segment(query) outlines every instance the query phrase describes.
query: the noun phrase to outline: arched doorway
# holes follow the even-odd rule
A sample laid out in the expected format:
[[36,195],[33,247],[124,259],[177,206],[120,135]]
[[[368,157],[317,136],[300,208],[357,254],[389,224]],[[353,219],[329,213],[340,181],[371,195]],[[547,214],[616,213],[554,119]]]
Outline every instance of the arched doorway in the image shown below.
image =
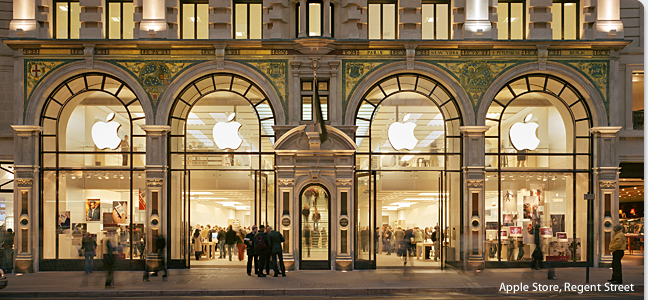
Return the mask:
[[[536,246],[533,235],[541,234],[541,248],[545,259],[573,262],[585,261],[587,245],[587,202],[582,200],[582,194],[592,193],[592,136],[589,130],[592,125],[591,112],[584,98],[573,85],[557,77],[544,74],[531,74],[518,77],[505,84],[494,97],[486,115],[486,125],[491,127],[485,134],[485,190],[486,262],[505,262],[509,266],[523,266],[525,260],[529,260]],[[540,232],[535,232],[535,225],[540,225]]]
[[382,79],[367,90],[356,110],[356,143],[359,149],[356,153],[355,208],[355,269],[404,266],[403,254],[408,254],[407,248],[413,248],[406,264],[442,268],[446,260],[458,260],[458,236],[461,229],[461,136],[459,129],[463,122],[460,110],[452,94],[436,80],[417,74],[398,74]]
[[300,262],[299,269],[305,270],[320,269],[325,270],[330,269],[330,238],[331,228],[330,224],[331,216],[331,194],[322,184],[309,184],[302,189],[300,193],[300,225],[299,229],[301,233],[300,252]]
[[[263,90],[248,79],[234,74],[217,73],[203,76],[185,85],[176,98],[168,120],[171,130],[169,138],[170,157],[169,222],[171,262],[176,267],[231,267],[246,264],[233,255],[223,239],[219,240],[231,225],[234,230],[240,228],[246,230],[255,224],[265,224],[275,226],[275,183],[273,146],[275,137],[272,127],[275,123],[273,108]],[[193,233],[198,229],[205,240],[203,249],[195,249],[191,243]],[[196,261],[195,250],[202,250],[205,254]]]
[[[82,237],[86,233],[94,236],[99,245],[109,238],[114,240],[121,258],[116,265],[118,269],[128,270],[141,268],[144,263],[145,210],[140,205],[139,198],[145,191],[146,133],[139,127],[145,124],[145,115],[139,100],[131,88],[117,77],[101,73],[84,73],[69,78],[57,86],[47,98],[39,121],[43,129],[40,142],[42,223],[40,222],[42,237],[39,269],[43,271],[52,270],[84,270],[83,256],[80,250]],[[101,259],[103,247],[97,247],[96,259]]]

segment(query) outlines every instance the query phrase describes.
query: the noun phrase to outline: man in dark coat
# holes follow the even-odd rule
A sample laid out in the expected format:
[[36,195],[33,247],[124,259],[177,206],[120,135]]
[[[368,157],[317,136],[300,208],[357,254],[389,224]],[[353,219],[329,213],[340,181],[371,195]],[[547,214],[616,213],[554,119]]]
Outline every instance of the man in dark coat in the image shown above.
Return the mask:
[[[259,260],[258,277],[266,277],[263,271],[264,266],[266,269],[266,274],[269,274],[269,260],[272,246],[269,239],[267,234],[265,231],[265,226],[260,224],[259,228],[259,232],[255,236],[254,241],[254,245],[255,253],[259,256]],[[259,240],[263,240],[263,245],[259,244]]]
[[259,273],[259,266],[258,257],[255,252],[254,243],[254,238],[258,231],[257,225],[254,225],[251,232],[246,235],[244,242],[247,248],[248,261],[247,262],[247,274],[251,277],[252,263],[254,263],[255,273],[257,276]]
[[228,248],[229,261],[233,260],[232,259],[232,252],[234,251],[236,244],[236,233],[233,229],[232,225],[229,225],[226,234],[226,240],[227,250]]
[[[279,266],[281,269],[281,273],[284,278],[286,275],[285,271],[285,267],[283,259],[283,253],[282,244],[285,240],[281,233],[275,230],[272,230],[268,235],[272,247],[271,251],[272,259],[275,262],[274,267],[274,273],[273,277],[278,277],[279,271],[278,272]],[[272,229],[269,225],[268,227],[271,231]]]

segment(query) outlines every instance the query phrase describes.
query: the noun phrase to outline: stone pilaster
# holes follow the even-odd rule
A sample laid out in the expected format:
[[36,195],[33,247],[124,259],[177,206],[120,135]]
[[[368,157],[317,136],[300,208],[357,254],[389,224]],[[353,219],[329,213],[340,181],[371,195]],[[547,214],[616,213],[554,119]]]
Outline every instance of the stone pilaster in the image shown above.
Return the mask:
[[552,0],[529,0],[529,25],[527,39],[551,40],[553,38],[551,25],[552,19],[552,15],[551,10],[553,2]]
[[596,2],[593,0],[588,0],[596,3],[596,7],[595,11],[596,15],[596,21],[593,26],[596,33],[595,39],[624,39],[624,27],[620,17],[620,1],[616,0],[597,0]]
[[36,19],[36,0],[13,0],[13,17],[9,25],[9,36],[19,38],[39,38],[39,25]]
[[229,0],[209,0],[209,7],[210,11],[209,16],[209,39],[229,39],[234,38],[232,35],[232,24],[233,22],[232,17],[232,13],[233,1]]
[[43,127],[28,125],[11,125],[15,132],[14,149],[14,162],[15,166],[14,189],[14,206],[15,220],[13,229],[15,234],[14,249],[15,271],[18,273],[25,273],[37,271],[37,267],[39,239],[38,222],[39,218],[38,213],[38,181],[37,148],[39,135]]
[[159,254],[155,245],[154,240],[159,235],[165,236],[167,241],[169,240],[166,232],[167,200],[166,194],[167,162],[167,133],[170,129],[170,126],[162,125],[142,125],[141,127],[146,133],[147,152],[146,159],[146,181],[147,185],[146,192],[146,246],[146,265],[151,270],[158,270],[162,264],[162,258]]
[[452,8],[452,39],[463,39],[464,35],[464,29],[466,17],[466,11],[465,7],[466,3],[466,0],[456,0],[451,2]]
[[[292,32],[290,26],[290,4],[288,0],[264,0],[263,3],[264,8],[263,21],[263,39],[289,39]],[[305,27],[301,28],[305,31]],[[300,5],[300,11],[302,10]]]
[[398,39],[421,39],[421,21],[422,17],[421,12],[421,0],[400,0],[398,12],[399,12],[399,29]]
[[[619,140],[618,133],[621,127],[594,127],[589,130],[593,134],[594,144],[594,165],[593,167],[594,193],[596,197],[593,204],[594,210],[594,236],[599,238],[594,243],[593,247],[594,251],[593,255],[595,267],[602,262],[611,262],[612,256],[608,249],[610,241],[614,233],[613,228],[619,221],[618,217],[619,203],[619,174],[620,170],[619,166],[618,147]],[[577,195],[576,201],[582,201],[581,195]]]
[[104,0],[79,0],[79,4],[81,9],[80,17],[81,26],[79,34],[80,39],[103,39],[104,37],[104,9],[105,5]]
[[484,250],[485,238],[485,206],[484,208],[485,194],[484,168],[485,162],[485,132],[491,127],[487,126],[464,126],[459,128],[463,134],[464,160],[464,197],[463,201],[464,213],[464,225],[462,243],[464,246],[460,247],[464,252],[461,256],[464,262],[464,269],[473,270],[485,268],[485,254]]
[[167,38],[174,39],[178,38],[178,0],[142,0],[142,17],[139,29],[139,39],[165,39]]
[[50,30],[50,24],[53,24],[54,20],[53,19],[52,6],[50,1],[38,1],[36,4],[37,9],[35,13],[36,13],[37,28],[38,34],[38,38],[45,39],[52,39],[53,34]]
[[367,0],[342,0],[340,4],[339,14],[340,20],[340,30],[336,37],[343,39],[358,39],[367,37]]
[[[465,11],[466,18],[463,30],[463,38],[468,39],[493,39],[493,33],[491,19],[491,11],[492,7],[491,2],[495,3],[494,7],[497,7],[497,0],[466,0]],[[497,16],[495,12],[495,22]]]
[[143,0],[133,0],[133,6],[134,10],[133,19],[134,24],[133,33],[133,39],[138,39],[140,38],[139,33],[140,35],[140,27],[143,16],[142,12],[143,8]]

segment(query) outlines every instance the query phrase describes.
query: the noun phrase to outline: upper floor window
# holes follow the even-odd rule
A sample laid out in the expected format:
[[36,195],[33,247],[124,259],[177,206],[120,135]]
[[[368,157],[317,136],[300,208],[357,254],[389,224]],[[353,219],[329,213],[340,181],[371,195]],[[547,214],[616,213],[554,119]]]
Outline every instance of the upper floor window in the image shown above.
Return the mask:
[[449,39],[451,26],[450,25],[450,1],[427,1],[422,3],[422,39]]
[[553,39],[562,40],[573,40],[578,39],[578,25],[579,23],[578,4],[577,0],[553,0],[552,13],[552,23]]
[[314,81],[311,80],[301,81],[301,98],[302,102],[301,119],[304,121],[310,121],[314,119],[314,110],[313,106],[314,100],[314,88],[317,88],[319,98],[322,111],[322,116],[325,121],[329,120],[328,115],[329,84],[328,80],[317,80],[317,87],[314,87]]
[[498,39],[504,40],[509,39],[525,39],[525,5],[524,0],[499,0],[497,9],[498,17],[497,30],[498,28]]
[[397,4],[388,2],[382,3],[370,3],[368,5],[368,39],[396,39],[396,33],[397,23],[396,12]]
[[[324,30],[325,26],[324,22],[325,16],[323,8],[324,6],[322,1],[314,0],[310,1],[307,1],[306,22],[306,35],[310,37],[311,36],[324,36]],[[331,37],[333,37],[333,6],[332,2],[328,8],[329,23],[328,28]],[[301,20],[300,7],[299,2],[296,6],[296,12],[298,28],[297,36],[299,36],[299,32],[303,31],[302,30],[301,25]]]
[[81,27],[80,18],[80,7],[78,1],[56,1],[55,4],[56,8],[55,17],[56,20],[55,25],[55,37],[58,39],[79,39],[80,27]]
[[235,3],[234,12],[235,34],[234,39],[262,39],[262,2],[243,2],[241,3]]
[[133,19],[134,11],[133,2],[129,1],[109,0],[107,4],[107,37],[110,39],[133,39],[134,22]]
[[644,71],[634,71],[632,77],[632,101],[633,123],[633,129],[638,130],[644,130]]
[[181,26],[182,39],[209,39],[209,6],[207,1],[198,1],[188,0],[186,1],[182,1],[181,8],[181,13],[182,17]]

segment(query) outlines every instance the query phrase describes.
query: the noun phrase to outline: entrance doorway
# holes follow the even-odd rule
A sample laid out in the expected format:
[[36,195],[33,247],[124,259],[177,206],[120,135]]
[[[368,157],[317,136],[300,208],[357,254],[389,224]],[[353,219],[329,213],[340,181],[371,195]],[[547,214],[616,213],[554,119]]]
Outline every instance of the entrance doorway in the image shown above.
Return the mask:
[[449,225],[447,207],[450,198],[447,177],[443,171],[371,171],[369,172],[358,172],[356,176],[355,219],[355,269],[362,269],[409,266],[443,268],[449,243],[445,229]]
[[323,186],[319,184],[311,184],[302,189],[300,193],[300,230],[301,234],[300,251],[300,264],[299,268],[302,270],[330,270],[330,211],[331,201],[330,192]]

